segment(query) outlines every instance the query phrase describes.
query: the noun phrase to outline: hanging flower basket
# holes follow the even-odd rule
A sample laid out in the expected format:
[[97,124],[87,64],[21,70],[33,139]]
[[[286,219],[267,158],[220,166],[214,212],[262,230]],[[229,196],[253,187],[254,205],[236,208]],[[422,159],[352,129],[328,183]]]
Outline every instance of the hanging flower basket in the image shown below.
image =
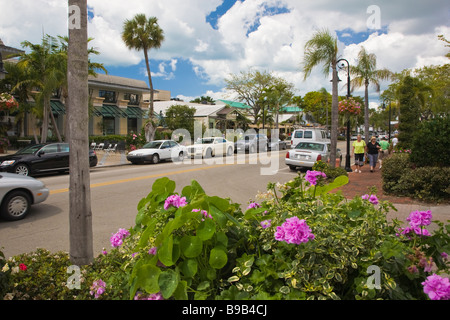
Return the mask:
[[7,93],[0,93],[0,111],[8,111],[12,112],[17,110],[19,106],[18,102],[17,102],[13,96]]
[[346,99],[339,102],[338,109],[339,113],[347,117],[359,115],[361,112],[361,104],[353,99],[354,98],[348,98],[350,99]]

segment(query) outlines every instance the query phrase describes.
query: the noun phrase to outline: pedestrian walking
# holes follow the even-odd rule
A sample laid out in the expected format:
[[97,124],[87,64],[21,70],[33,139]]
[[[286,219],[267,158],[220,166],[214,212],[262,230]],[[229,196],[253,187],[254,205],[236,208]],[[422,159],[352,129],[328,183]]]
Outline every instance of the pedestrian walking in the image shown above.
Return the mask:
[[392,140],[392,145],[394,149],[395,147],[398,142],[398,134],[395,134],[394,138]]
[[380,164],[379,169],[383,168],[382,167],[382,162],[385,156],[387,155],[389,148],[390,145],[386,138],[387,137],[383,137],[379,143],[381,148],[379,154],[379,162]]
[[364,140],[361,139],[361,134],[357,135],[357,140],[353,142],[352,147],[352,153],[354,154],[355,160],[355,172],[357,172],[361,173],[361,167],[363,166],[364,162],[364,154],[366,145]]
[[378,155],[381,148],[380,144],[376,141],[376,137],[372,136],[370,141],[369,142],[366,147],[366,151],[368,155],[369,159],[370,167],[370,172],[373,172],[375,167],[378,160]]

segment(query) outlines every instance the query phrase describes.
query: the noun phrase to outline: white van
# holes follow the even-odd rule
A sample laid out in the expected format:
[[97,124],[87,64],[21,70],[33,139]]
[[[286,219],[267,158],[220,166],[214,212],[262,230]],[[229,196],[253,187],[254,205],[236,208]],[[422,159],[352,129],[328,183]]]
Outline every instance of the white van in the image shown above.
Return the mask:
[[299,142],[304,141],[327,141],[329,142],[330,140],[327,135],[327,133],[325,129],[317,128],[312,128],[306,127],[304,128],[297,129],[292,133],[291,142],[291,148],[295,148],[295,147]]

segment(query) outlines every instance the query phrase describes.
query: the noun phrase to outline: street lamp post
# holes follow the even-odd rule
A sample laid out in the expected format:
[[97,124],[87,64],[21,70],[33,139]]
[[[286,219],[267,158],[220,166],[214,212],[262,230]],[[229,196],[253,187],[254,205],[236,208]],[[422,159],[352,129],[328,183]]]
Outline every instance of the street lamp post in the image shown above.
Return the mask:
[[[352,172],[350,162],[350,120],[348,117],[347,122],[347,150],[346,155],[345,170],[348,172]],[[351,98],[350,79],[350,67],[349,62],[345,59],[338,59],[337,64],[342,61],[345,61],[347,64],[347,99]]]

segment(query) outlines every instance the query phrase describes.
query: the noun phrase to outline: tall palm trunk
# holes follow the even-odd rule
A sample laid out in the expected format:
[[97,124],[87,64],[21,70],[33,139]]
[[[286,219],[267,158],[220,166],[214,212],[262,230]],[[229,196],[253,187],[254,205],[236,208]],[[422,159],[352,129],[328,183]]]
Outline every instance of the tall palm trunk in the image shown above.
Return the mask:
[[364,123],[365,141],[366,145],[368,145],[370,137],[369,136],[369,96],[368,92],[369,82],[367,79],[365,82],[365,108]]
[[331,143],[330,162],[330,166],[334,168],[336,165],[337,144],[338,122],[338,81],[337,64],[336,59],[333,59],[332,66],[332,100],[331,123]]
[[50,99],[47,99],[45,96],[43,99],[43,117],[41,137],[41,143],[45,143],[47,142],[49,123],[49,115],[50,103]]
[[148,55],[147,48],[144,48],[144,53],[147,70],[149,82],[150,92],[150,99],[149,114],[149,118],[147,123],[145,132],[146,134],[146,138],[147,142],[152,141],[154,138],[156,129],[153,123],[154,111],[154,90],[152,80]]
[[69,0],[69,6],[78,6],[80,15],[80,28],[69,28],[68,63],[68,90],[69,100],[68,117],[70,141],[70,186],[69,190],[70,254],[71,262],[76,265],[85,265],[93,262],[93,243],[92,220],[90,189],[89,162],[88,125],[88,73],[87,0]]

